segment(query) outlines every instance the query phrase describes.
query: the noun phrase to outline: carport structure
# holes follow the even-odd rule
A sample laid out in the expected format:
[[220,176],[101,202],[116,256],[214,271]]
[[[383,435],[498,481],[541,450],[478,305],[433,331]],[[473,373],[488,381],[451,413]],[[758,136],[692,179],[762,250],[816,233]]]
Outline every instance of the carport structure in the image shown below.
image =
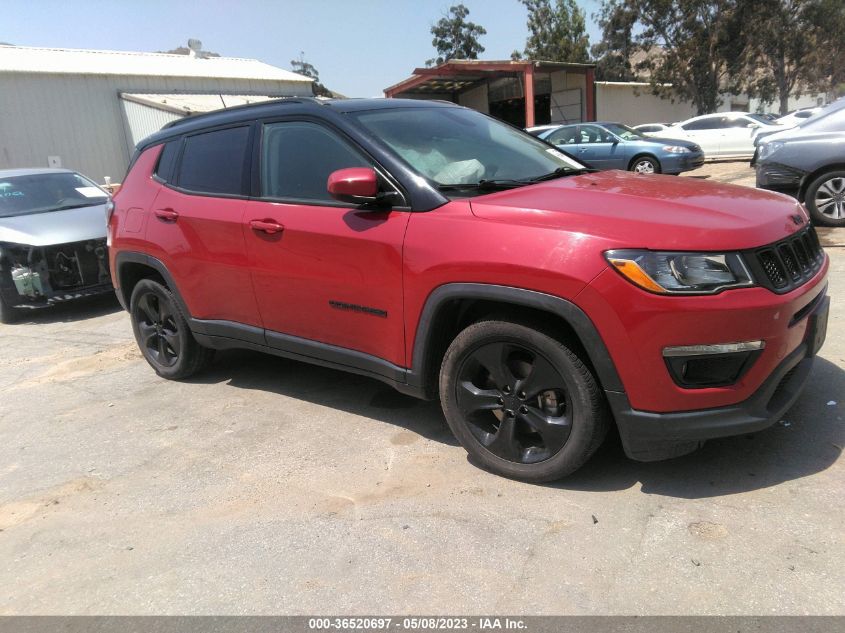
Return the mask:
[[594,77],[595,65],[587,64],[526,60],[511,61],[451,60],[434,67],[414,69],[411,77],[385,89],[384,94],[388,97],[447,100],[491,114],[516,125],[527,127],[540,124],[591,121],[596,119]]

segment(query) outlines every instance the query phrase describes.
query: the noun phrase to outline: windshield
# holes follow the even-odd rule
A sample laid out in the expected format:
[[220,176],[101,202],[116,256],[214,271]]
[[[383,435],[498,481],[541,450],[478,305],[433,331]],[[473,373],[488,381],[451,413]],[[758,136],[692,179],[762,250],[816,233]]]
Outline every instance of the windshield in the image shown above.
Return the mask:
[[639,140],[647,138],[639,131],[624,125],[615,123],[602,124],[606,129],[617,136],[621,139],[627,141]]
[[103,204],[107,202],[109,196],[94,183],[78,174],[70,172],[58,172],[6,177],[0,176],[0,217],[8,217]]
[[487,181],[527,181],[557,172],[563,175],[584,170],[585,166],[545,143],[522,131],[472,110],[455,108],[423,107],[370,110],[351,114],[361,126],[382,141],[416,171],[441,186],[477,183]]

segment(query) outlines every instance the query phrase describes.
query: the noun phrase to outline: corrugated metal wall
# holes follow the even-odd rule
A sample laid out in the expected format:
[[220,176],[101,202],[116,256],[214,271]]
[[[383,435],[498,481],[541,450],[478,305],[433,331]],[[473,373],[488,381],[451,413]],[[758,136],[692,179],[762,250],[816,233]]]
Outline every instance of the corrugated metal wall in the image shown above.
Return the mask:
[[198,78],[0,73],[0,168],[31,167],[47,167],[48,156],[59,156],[63,167],[74,169],[101,183],[105,175],[120,183],[123,178],[134,147],[133,133],[129,130],[119,96],[120,92],[155,93],[175,93],[179,92],[300,96],[311,88],[300,83],[256,80],[225,80]]
[[162,128],[165,124],[184,117],[177,114],[127,100],[121,98],[121,105],[123,109],[129,136],[129,140],[133,146],[146,137]]

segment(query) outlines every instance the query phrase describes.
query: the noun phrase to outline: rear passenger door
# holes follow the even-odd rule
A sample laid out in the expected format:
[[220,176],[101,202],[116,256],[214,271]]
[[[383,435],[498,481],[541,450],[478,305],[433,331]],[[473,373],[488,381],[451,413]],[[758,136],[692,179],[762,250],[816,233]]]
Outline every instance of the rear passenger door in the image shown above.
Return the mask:
[[157,177],[163,184],[153,204],[147,230],[147,239],[151,253],[162,261],[175,279],[179,291],[193,317],[197,319],[229,322],[261,327],[260,319],[251,280],[242,227],[249,182],[250,143],[253,129],[249,124],[186,135],[165,145],[160,160],[173,161],[173,166]]
[[[402,280],[402,243],[410,213],[406,210],[365,211],[347,203],[336,202],[327,192],[327,179],[334,170],[352,167],[374,167],[374,161],[339,131],[319,121],[285,119],[261,124],[257,164],[256,198],[249,202],[244,228],[252,266],[253,282],[269,346],[298,350],[307,355],[332,353],[324,348],[315,349],[315,341],[368,354],[398,366],[405,365],[404,344]],[[261,227],[278,227],[267,232]]]
[[724,116],[711,116],[695,119],[681,126],[686,133],[687,138],[699,145],[707,158],[720,156],[720,147],[722,130],[725,120]]

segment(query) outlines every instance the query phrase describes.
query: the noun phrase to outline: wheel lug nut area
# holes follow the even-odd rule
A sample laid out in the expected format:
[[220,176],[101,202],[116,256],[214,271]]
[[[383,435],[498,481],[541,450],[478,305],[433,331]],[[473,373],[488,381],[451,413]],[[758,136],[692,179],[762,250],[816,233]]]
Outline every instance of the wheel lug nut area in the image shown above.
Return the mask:
[[527,406],[521,406],[519,410],[520,413],[524,414],[528,413],[528,409]]
[[517,396],[520,400],[524,400],[526,398],[526,394],[524,392],[520,391],[517,395]]
[[514,416],[514,412],[512,410],[508,409],[507,408],[504,412],[505,416],[508,417],[512,417]]

